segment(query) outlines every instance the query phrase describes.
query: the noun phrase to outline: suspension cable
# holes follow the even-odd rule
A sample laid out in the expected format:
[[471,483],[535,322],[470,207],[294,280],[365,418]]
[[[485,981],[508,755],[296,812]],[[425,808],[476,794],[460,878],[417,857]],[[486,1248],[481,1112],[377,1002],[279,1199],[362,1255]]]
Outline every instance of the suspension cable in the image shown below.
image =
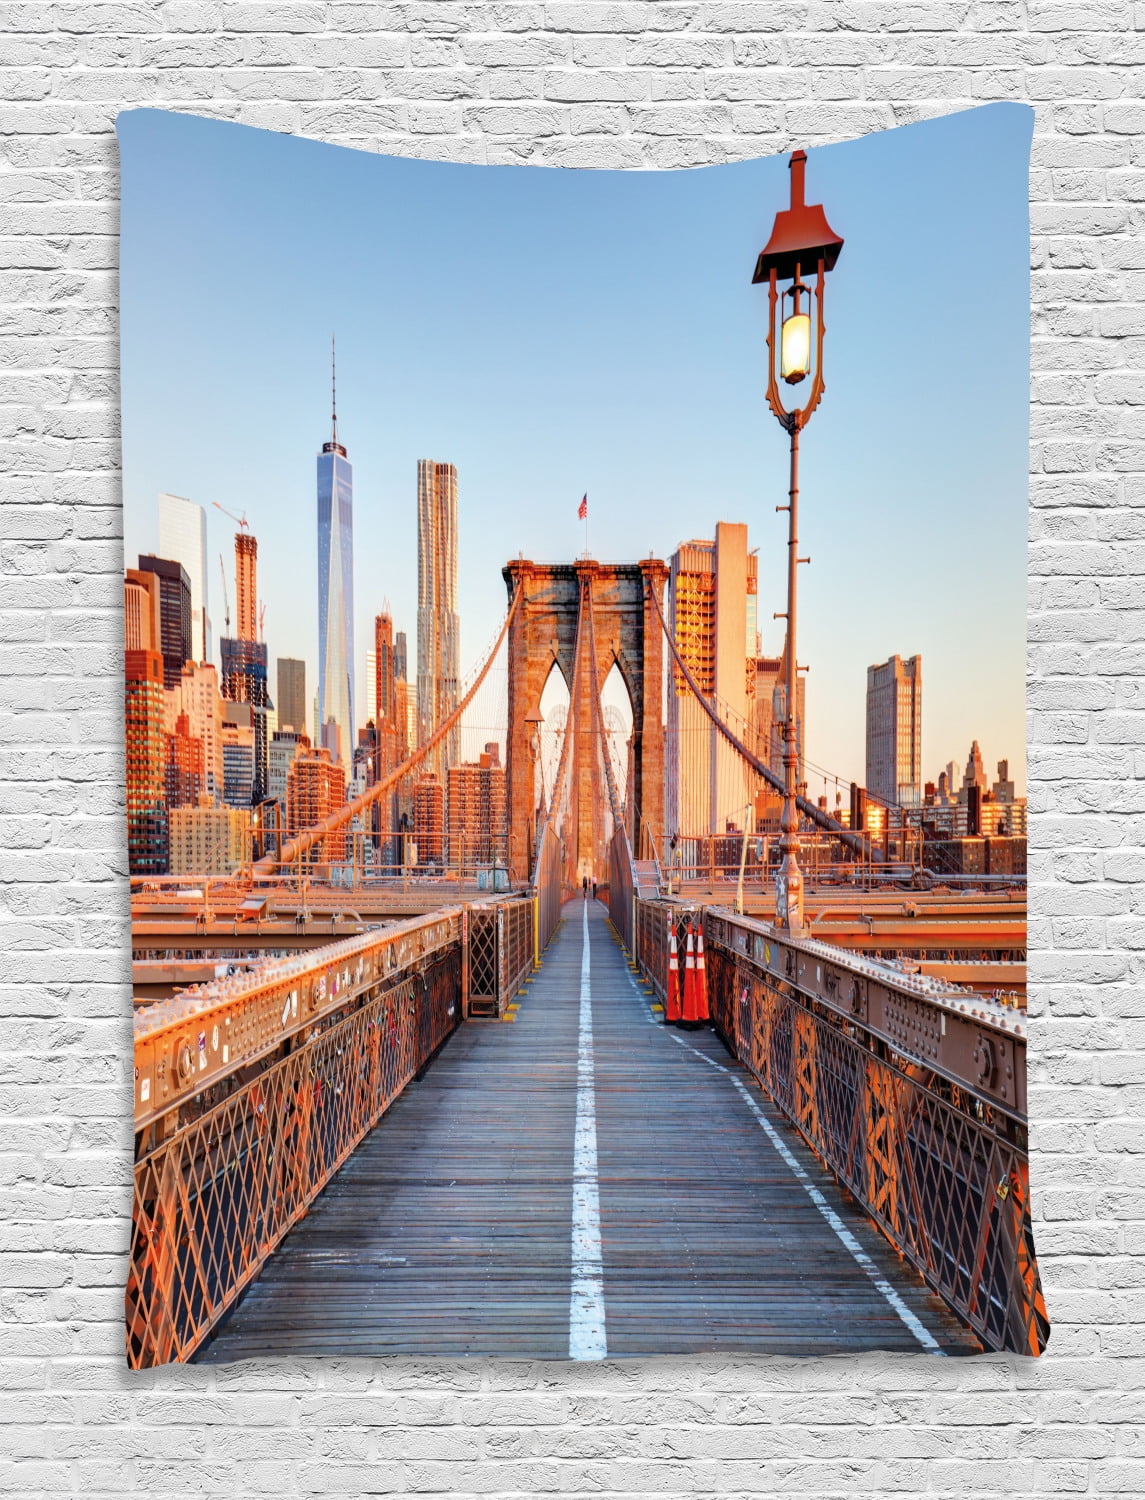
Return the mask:
[[422,763],[456,726],[486,677],[506,637],[520,601],[522,588],[518,586],[496,639],[485,661],[469,689],[435,732],[402,764],[356,798],[337,809],[316,825],[301,831],[283,845],[277,853],[267,855],[252,865],[251,874],[254,879],[273,875],[280,865],[288,865],[330,834],[376,803]]
[[596,654],[594,616],[594,605],[591,592],[591,581],[586,579],[582,596],[582,611],[587,594],[588,612],[588,641],[592,671],[592,699],[593,713],[599,740],[598,749],[602,759],[611,809],[615,828],[623,826],[623,811],[615,781],[604,724],[601,695],[602,691]]
[[[664,635],[674,659],[686,683],[717,730],[750,767],[775,790],[784,791],[783,780],[746,747],[721,718],[700,689],[666,624],[655,587],[647,585]],[[818,825],[837,837],[854,852],[864,859],[867,855],[867,843],[865,837],[849,830],[805,797],[797,794],[796,803],[800,811]]]
[[566,717],[562,746],[546,817],[537,841],[531,883],[536,888],[540,877],[540,863],[545,842],[544,834],[547,828],[560,844],[559,826],[561,821],[561,811],[566,789],[571,740],[574,734],[576,696],[581,664],[582,636],[582,616],[578,610],[577,633],[574,645],[572,678],[568,713]]

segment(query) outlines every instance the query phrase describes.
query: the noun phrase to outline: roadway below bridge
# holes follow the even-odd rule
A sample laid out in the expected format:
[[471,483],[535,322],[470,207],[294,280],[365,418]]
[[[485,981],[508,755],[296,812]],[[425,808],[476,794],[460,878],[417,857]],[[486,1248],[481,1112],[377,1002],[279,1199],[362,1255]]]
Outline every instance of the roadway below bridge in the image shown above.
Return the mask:
[[456,1031],[422,1078],[407,1088],[291,1233],[198,1358],[207,1364],[270,1355],[494,1355],[539,1358],[609,1358],[714,1351],[794,1355],[875,1350],[976,1352],[980,1345],[879,1235],[709,1030],[683,1032],[664,1026],[632,974],[598,902],[566,904],[563,921],[511,1024],[470,1022]]

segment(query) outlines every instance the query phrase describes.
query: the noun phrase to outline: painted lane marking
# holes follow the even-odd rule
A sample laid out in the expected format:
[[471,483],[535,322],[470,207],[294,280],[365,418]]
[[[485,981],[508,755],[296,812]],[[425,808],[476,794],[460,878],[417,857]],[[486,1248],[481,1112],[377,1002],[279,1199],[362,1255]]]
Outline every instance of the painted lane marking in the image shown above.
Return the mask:
[[657,1011],[663,1012],[663,1007],[657,1003],[646,1004],[648,997],[641,991],[638,982],[633,975],[630,973],[626,976],[641,1007],[641,1011],[646,1022],[655,1026],[660,1025],[653,1013]]
[[583,915],[577,1067],[577,1096],[574,1147],[572,1211],[572,1274],[569,1321],[569,1358],[575,1360],[600,1360],[606,1357],[605,1317],[597,1155],[588,908],[585,901]]
[[832,1208],[759,1107],[744,1084],[727,1068],[686,1042],[679,1035],[672,1035],[674,1041],[729,1078],[744,1100],[776,1151],[800,1183],[818,1210],[857,1264],[871,1280],[876,1289],[921,1345],[930,1352],[944,1354],[938,1342],[880,1273],[877,1267],[839,1216]]

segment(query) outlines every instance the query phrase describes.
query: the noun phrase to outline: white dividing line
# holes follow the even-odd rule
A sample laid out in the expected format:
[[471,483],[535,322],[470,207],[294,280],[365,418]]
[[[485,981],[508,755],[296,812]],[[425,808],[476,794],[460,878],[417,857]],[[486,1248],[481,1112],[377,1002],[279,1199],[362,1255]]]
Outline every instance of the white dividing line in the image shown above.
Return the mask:
[[577,1098],[574,1149],[572,1212],[572,1275],[569,1321],[569,1358],[573,1360],[600,1360],[606,1357],[605,1320],[597,1158],[588,907],[584,901],[577,1067]]
[[679,1035],[673,1034],[672,1039],[730,1079],[767,1136],[771,1144],[800,1183],[820,1213],[859,1266],[871,1280],[876,1289],[921,1345],[930,1352],[944,1354],[938,1342],[880,1273],[877,1267],[813,1182],[757,1104],[742,1081],[730,1070],[683,1040]]

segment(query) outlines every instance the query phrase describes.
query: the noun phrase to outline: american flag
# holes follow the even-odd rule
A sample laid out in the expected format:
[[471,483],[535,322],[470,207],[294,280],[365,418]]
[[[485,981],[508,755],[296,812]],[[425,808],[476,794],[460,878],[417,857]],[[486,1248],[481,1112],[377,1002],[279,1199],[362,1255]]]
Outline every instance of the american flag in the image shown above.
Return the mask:
[[587,492],[580,503],[578,510],[578,519],[582,520],[587,519],[588,511]]

